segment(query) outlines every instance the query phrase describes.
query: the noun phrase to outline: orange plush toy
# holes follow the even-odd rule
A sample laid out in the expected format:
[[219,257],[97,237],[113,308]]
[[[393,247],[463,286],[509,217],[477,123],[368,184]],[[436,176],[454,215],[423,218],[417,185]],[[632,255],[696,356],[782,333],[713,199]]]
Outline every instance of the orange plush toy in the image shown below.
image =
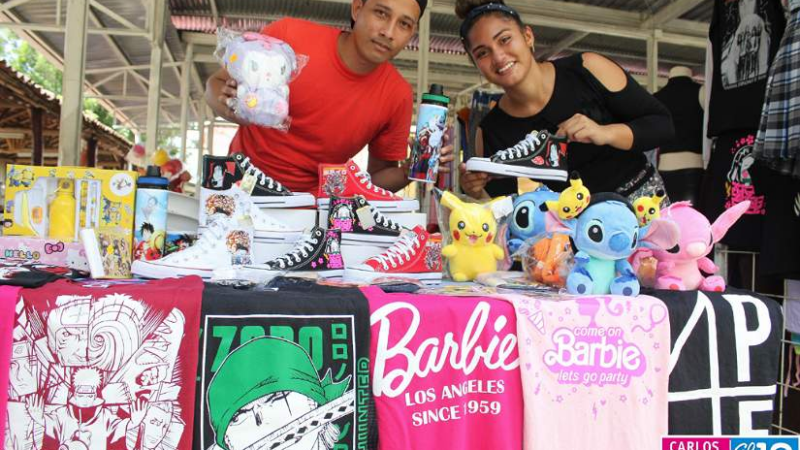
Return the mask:
[[529,262],[528,266],[528,272],[531,277],[535,281],[549,285],[563,287],[566,282],[565,276],[569,271],[569,267],[566,265],[571,255],[571,249],[568,235],[557,233],[549,238],[543,238],[530,247],[528,251]]

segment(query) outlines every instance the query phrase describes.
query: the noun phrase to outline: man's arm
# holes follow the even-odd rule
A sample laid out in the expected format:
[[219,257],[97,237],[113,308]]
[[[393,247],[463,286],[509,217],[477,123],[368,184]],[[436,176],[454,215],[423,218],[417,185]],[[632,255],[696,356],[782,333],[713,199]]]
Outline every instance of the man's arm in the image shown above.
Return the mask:
[[235,99],[237,94],[237,83],[229,74],[225,68],[221,68],[209,77],[206,84],[206,90],[205,97],[208,105],[216,115],[234,123],[245,125],[246,123],[236,116],[232,109],[228,105],[229,99]]
[[389,191],[396,192],[404,188],[409,183],[407,170],[407,166],[395,161],[388,161],[376,158],[370,155],[368,161],[368,165],[367,170],[371,177],[372,183]]

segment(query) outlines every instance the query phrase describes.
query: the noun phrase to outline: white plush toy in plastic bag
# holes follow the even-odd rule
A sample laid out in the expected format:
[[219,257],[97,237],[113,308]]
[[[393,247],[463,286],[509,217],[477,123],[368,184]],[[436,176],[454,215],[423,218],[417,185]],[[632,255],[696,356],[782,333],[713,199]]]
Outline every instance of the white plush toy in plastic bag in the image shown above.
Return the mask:
[[308,58],[302,55],[297,56],[289,45],[278,39],[258,33],[249,32],[241,34],[221,28],[218,32],[218,42],[216,54],[218,59],[238,85],[236,98],[228,105],[237,116],[249,123],[279,129],[284,131],[288,130],[290,122],[289,109],[289,84],[300,72],[307,62]]

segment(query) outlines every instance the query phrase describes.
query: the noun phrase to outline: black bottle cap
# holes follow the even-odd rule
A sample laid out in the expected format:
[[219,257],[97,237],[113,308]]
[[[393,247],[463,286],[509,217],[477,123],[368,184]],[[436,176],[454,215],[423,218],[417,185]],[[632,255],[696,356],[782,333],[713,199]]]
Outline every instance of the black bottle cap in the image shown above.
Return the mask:
[[147,166],[145,177],[161,177],[161,172],[160,167],[152,165]]

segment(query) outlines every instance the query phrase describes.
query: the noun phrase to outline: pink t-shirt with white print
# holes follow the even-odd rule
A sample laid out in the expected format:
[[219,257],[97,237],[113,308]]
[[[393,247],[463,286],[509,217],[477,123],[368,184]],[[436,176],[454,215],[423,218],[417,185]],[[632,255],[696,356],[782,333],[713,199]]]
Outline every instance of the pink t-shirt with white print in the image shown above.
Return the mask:
[[522,395],[516,327],[513,307],[506,303],[484,298],[399,294],[385,294],[378,286],[362,289],[370,303],[372,342],[371,359],[373,379],[373,391],[377,412],[380,450],[430,449],[439,450],[518,449],[522,447]]

